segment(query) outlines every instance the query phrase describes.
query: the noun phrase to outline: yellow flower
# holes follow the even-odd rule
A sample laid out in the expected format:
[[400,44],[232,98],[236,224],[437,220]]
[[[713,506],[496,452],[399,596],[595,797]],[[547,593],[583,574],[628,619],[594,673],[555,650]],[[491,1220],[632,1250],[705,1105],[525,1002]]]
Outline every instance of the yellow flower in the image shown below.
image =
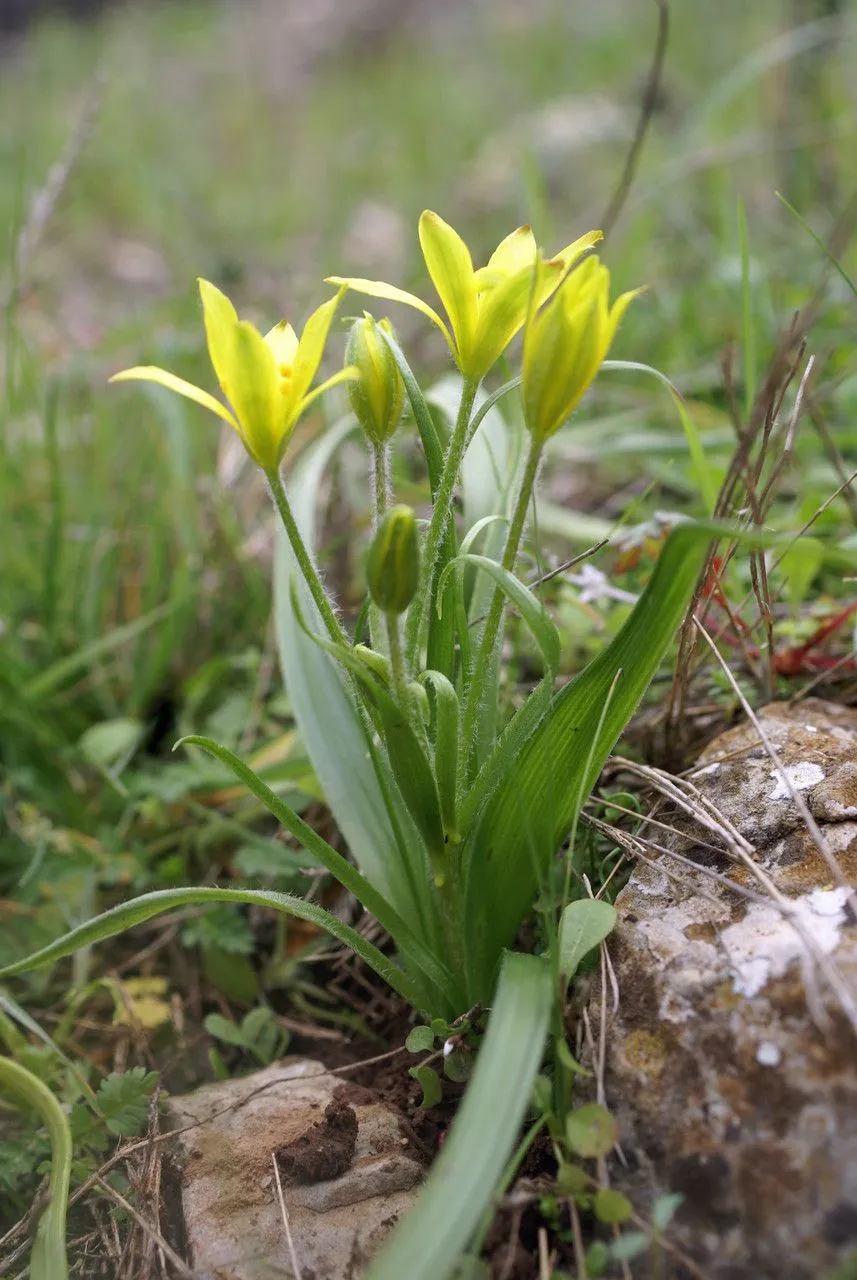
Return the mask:
[[[522,375],[522,397],[525,422],[531,434],[543,441],[553,435],[570,416],[595,377],[608,352],[618,326],[629,304],[642,290],[626,291],[609,307],[610,273],[597,257],[591,257],[579,266],[541,312],[531,308],[524,337]],[[537,277],[542,268],[537,264]]]
[[[537,248],[531,227],[521,226],[502,241],[485,267],[475,271],[468,247],[454,229],[433,212],[425,210],[419,219],[419,236],[425,263],[448,318],[448,326],[436,311],[417,296],[382,282],[354,278],[330,277],[326,283],[348,287],[360,293],[405,303],[421,311],[441,330],[464,378],[478,382],[483,378],[524,323],[530,301]],[[536,305],[541,306],[558,287],[576,260],[603,236],[600,231],[590,231],[543,265]]]
[[263,336],[249,321],[240,321],[230,300],[208,280],[199,280],[209,356],[227,405],[204,390],[167,371],[154,366],[135,367],[115,374],[110,381],[143,380],[155,382],[192,400],[219,416],[237,432],[249,454],[264,471],[277,469],[298,420],[313,401],[331,386],[357,378],[357,370],[347,367],[310,391],[320,364],[330,325],[345,288],[311,314],[299,340],[292,326],[283,320]]

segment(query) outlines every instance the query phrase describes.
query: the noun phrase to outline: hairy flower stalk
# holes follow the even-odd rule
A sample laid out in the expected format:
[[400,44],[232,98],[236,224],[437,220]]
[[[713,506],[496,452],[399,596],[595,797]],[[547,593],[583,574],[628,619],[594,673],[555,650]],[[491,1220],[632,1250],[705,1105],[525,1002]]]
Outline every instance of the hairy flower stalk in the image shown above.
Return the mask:
[[410,669],[415,670],[418,666],[423,634],[428,615],[431,588],[437,569],[440,550],[448,522],[452,517],[452,500],[463,457],[468,443],[470,418],[479,383],[464,381],[456,422],[449,444],[437,490],[433,497],[433,509],[423,550],[423,570],[415,598],[408,615],[406,630],[406,660]]

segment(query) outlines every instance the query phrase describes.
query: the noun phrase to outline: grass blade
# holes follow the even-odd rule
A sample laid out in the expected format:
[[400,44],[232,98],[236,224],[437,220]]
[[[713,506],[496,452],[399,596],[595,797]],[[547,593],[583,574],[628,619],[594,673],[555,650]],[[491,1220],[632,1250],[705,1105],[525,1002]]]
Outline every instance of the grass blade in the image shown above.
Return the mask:
[[675,406],[686,438],[691,462],[691,468],[708,516],[712,516],[715,510],[718,491],[718,485],[713,471],[706,457],[700,434],[687,408],[684,398],[671,381],[657,368],[640,362],[616,360],[606,360],[601,367],[608,370],[645,372],[657,378],[668,390]]
[[448,970],[410,929],[387,900],[366,879],[355,867],[307,824],[281,799],[239,758],[226,748],[205,737],[190,734],[175,745],[196,745],[223,762],[323,867],[369,911],[394,940],[404,956],[423,973],[430,983],[442,992],[450,991],[453,984]]
[[549,711],[510,766],[515,784],[497,787],[469,839],[466,854],[468,869],[466,918],[473,956],[478,956],[482,971],[472,973],[470,997],[477,1001],[489,997],[494,967],[503,947],[511,943],[526,907],[533,900],[550,861],[573,827],[581,801],[587,796],[612,748],[636,708],[663,657],[689,602],[713,532],[709,526],[681,525],[670,534],[648,584],[629,618],[609,646],[554,698]]
[[48,1202],[37,1221],[29,1268],[31,1280],[66,1280],[68,1273],[65,1240],[68,1193],[72,1159],[72,1139],[68,1120],[57,1099],[42,1081],[10,1058],[0,1057],[0,1094],[6,1094],[29,1109],[36,1111],[48,1130],[52,1154]]
[[[280,663],[302,739],[330,809],[357,865],[411,927],[418,929],[422,916],[413,887],[420,873],[413,851],[421,846],[420,838],[390,782],[380,778],[351,694],[333,659],[305,634],[295,614],[290,585],[294,578],[303,616],[316,635],[323,632],[318,612],[305,585],[284,533],[277,538],[274,572],[274,612]],[[356,427],[355,420],[347,418],[336,424],[307,451],[288,482],[295,519],[310,550],[315,546],[315,501],[325,468],[336,449]]]
[[540,1065],[547,1033],[552,1000],[551,968],[540,958],[511,952],[504,957],[488,1028],[470,1083],[449,1134],[418,1201],[370,1269],[366,1280],[445,1280],[480,1223],[516,1143],[529,1101],[532,1084]]
[[274,891],[212,887],[192,887],[156,891],[140,896],[106,911],[74,929],[38,951],[0,970],[0,978],[6,978],[63,958],[82,948],[124,932],[128,929],[174,908],[190,905],[212,905],[225,902],[259,906],[282,912],[317,925],[354,951],[394,990],[417,1008],[423,1007],[424,995],[418,983],[352,928],[324,909],[295,896]]

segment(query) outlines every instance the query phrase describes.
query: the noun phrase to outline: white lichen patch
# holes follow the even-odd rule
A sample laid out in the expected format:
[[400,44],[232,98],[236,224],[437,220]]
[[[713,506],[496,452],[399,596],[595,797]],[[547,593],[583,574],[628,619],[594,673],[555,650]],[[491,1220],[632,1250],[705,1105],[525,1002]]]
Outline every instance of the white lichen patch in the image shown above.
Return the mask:
[[[783,976],[790,965],[806,953],[806,945],[795,927],[772,905],[753,903],[741,921],[726,928],[719,939],[727,956],[735,992],[750,999],[760,993],[771,980]],[[792,901],[791,906],[803,934],[812,939],[816,947],[826,955],[836,950],[846,918],[845,903],[851,892],[846,886],[829,890],[816,889],[807,895]]]
[[824,780],[825,776],[824,770],[815,762],[804,761],[778,769],[770,770],[770,776],[776,783],[768,798],[772,800],[789,799],[791,794],[787,780],[793,791],[803,791],[815,786]]
[[715,761],[695,771],[690,775],[694,779],[713,774],[719,771],[721,765],[719,761]]
[[775,1067],[779,1065],[782,1058],[782,1054],[780,1049],[777,1045],[770,1041],[764,1041],[759,1044],[756,1055],[756,1059],[759,1064],[764,1066]]

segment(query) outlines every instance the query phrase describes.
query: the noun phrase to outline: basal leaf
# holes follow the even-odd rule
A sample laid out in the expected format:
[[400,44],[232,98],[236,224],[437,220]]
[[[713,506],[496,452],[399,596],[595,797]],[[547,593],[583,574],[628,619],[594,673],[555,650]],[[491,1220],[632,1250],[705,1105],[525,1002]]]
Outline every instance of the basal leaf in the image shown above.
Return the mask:
[[48,1197],[44,1208],[31,1225],[35,1230],[29,1269],[31,1280],[67,1280],[68,1270],[65,1243],[66,1218],[72,1157],[72,1138],[67,1116],[53,1094],[42,1081],[10,1058],[0,1057],[0,1096],[5,1095],[38,1114],[48,1131],[51,1144],[51,1168]]
[[504,957],[488,1027],[472,1077],[450,1131],[417,1202],[397,1228],[368,1273],[367,1280],[446,1280],[481,1220],[515,1146],[541,1060],[548,1029],[552,997],[552,980],[549,966],[539,957],[511,952]]
[[358,932],[324,909],[295,896],[268,890],[203,887],[162,890],[142,895],[102,913],[27,957],[0,970],[0,979],[24,972],[67,956],[82,948],[124,932],[136,925],[174,908],[189,905],[206,905],[224,902],[237,902],[269,908],[313,923],[356,952],[388,985],[416,1008],[421,1008],[425,1002],[423,990],[414,978],[407,974]]
[[550,708],[516,758],[508,762],[509,774],[494,791],[468,839],[467,925],[477,940],[473,950],[482,968],[470,976],[472,1000],[490,999],[493,968],[503,947],[509,945],[555,854],[571,830],[581,802],[586,798],[608,755],[637,706],[660,663],[688,605],[713,533],[711,528],[687,524],[672,530],[650,581],[620,632],[598,657],[554,698]]

